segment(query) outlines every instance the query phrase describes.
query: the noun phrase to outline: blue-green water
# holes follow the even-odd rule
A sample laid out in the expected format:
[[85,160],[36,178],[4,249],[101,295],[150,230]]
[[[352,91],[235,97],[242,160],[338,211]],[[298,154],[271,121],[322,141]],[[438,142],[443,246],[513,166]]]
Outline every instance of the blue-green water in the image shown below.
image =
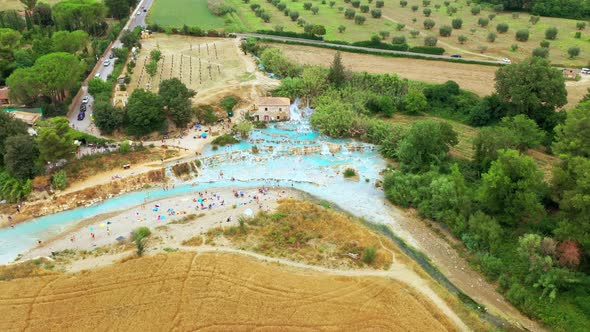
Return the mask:
[[[80,208],[38,218],[11,228],[0,229],[0,263],[10,262],[19,254],[35,246],[38,239],[42,240],[64,232],[75,225],[80,220],[102,214],[132,207],[143,203],[147,192],[152,200],[218,187],[240,187],[273,186],[292,187],[336,203],[355,215],[380,223],[392,223],[391,218],[381,212],[385,209],[383,205],[382,192],[374,187],[375,181],[380,178],[379,173],[386,165],[375,150],[374,146],[346,140],[336,140],[325,137],[312,130],[304,119],[298,122],[274,124],[265,129],[254,130],[248,139],[230,147],[223,147],[216,151],[210,147],[205,150],[200,158],[203,165],[198,177],[188,182],[177,180],[174,188],[166,191],[160,188],[126,194],[89,207]],[[345,180],[342,175],[344,169],[349,167],[356,169],[360,177],[359,181]],[[260,152],[252,153],[252,146],[257,146]]]

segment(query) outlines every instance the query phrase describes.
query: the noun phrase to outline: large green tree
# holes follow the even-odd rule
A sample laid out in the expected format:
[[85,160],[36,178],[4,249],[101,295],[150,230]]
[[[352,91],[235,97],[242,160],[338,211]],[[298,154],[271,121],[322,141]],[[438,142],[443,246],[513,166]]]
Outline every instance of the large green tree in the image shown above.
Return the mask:
[[26,134],[21,134],[19,135],[11,136],[5,141],[4,146],[5,151],[4,156],[4,164],[7,171],[13,176],[22,179],[32,178],[35,174],[36,164],[39,154],[36,143],[30,135]]
[[77,57],[71,54],[62,52],[48,54],[41,57],[36,61],[33,67],[27,68],[16,69],[7,80],[7,84],[11,86],[11,96],[18,101],[27,103],[34,99],[40,94],[44,95],[51,98],[53,102],[56,102],[64,100],[68,92],[78,84],[78,81],[84,71],[85,66]]
[[536,121],[544,130],[551,130],[556,123],[556,118],[555,109],[567,104],[567,92],[565,88],[564,78],[560,70],[551,67],[547,60],[539,57],[533,57],[524,60],[518,63],[502,67],[496,72],[495,83],[496,91],[500,98],[510,106],[511,110],[514,114],[524,114]]
[[335,86],[338,87],[344,84],[346,80],[345,68],[342,62],[341,53],[337,51],[334,56],[332,64],[329,70],[328,77],[328,81]]
[[129,16],[131,7],[136,2],[131,0],[105,0],[104,3],[108,8],[108,12],[110,16],[116,19],[121,19],[125,17]]
[[158,93],[162,101],[163,105],[166,109],[168,114],[172,119],[178,128],[184,128],[192,119],[194,112],[193,113],[191,98],[195,96],[196,92],[187,88],[186,85],[176,78],[172,78],[161,82]]
[[68,31],[61,31],[55,32],[52,36],[52,42],[53,48],[55,52],[65,52],[69,53],[74,54],[83,50],[87,45],[89,41],[89,36],[85,31],[79,30],[70,32]]
[[136,89],[130,96],[127,104],[128,128],[129,133],[136,136],[140,136],[159,130],[166,128],[165,117],[165,113],[163,107],[161,98],[157,94],[141,89]]
[[125,116],[125,111],[122,109],[115,108],[108,99],[102,98],[95,101],[93,108],[93,112],[94,122],[101,132],[105,134],[110,134],[117,129],[121,128],[123,124]]
[[586,256],[590,256],[590,122],[590,102],[586,102],[567,112],[567,117],[564,124],[557,127],[556,131],[557,140],[553,146],[554,151],[563,159],[560,167],[554,167],[552,181],[554,199],[559,203],[560,211],[560,222],[555,232],[561,239],[575,239],[581,244]]
[[544,215],[544,209],[541,203],[545,188],[543,181],[543,175],[531,157],[521,155],[515,150],[499,150],[498,159],[493,161],[488,172],[482,175],[482,182],[477,196],[485,211],[496,216],[501,223],[513,226],[526,221],[539,221]]
[[447,160],[450,148],[458,143],[457,133],[453,129],[451,125],[447,123],[430,120],[419,121],[413,124],[408,134],[402,141],[397,151],[397,156],[403,169],[414,172],[427,170],[432,166],[438,166]]
[[59,29],[63,29],[71,31],[78,30],[83,30],[94,35],[104,32],[102,26],[106,17],[107,9],[103,3],[95,0],[65,0],[59,2],[53,6],[52,10],[53,20],[55,24]]
[[66,118],[61,117],[57,117],[41,122],[39,125],[38,135],[36,139],[40,155],[40,160],[43,162],[54,162],[63,159],[69,159],[73,157],[76,150],[76,146],[72,137],[69,122]]
[[8,138],[12,136],[21,135],[27,134],[27,128],[25,123],[21,121],[14,118],[4,111],[0,110],[0,165],[1,167],[4,160],[4,150],[5,143]]

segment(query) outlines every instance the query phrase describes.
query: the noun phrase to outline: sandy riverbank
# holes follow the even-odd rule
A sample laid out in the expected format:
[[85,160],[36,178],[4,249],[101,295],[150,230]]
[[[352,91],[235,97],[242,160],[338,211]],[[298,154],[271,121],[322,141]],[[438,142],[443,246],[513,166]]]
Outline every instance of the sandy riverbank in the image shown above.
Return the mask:
[[[196,235],[205,233],[210,229],[220,226],[226,226],[237,225],[239,217],[245,215],[253,215],[260,211],[270,211],[275,208],[279,199],[287,197],[303,198],[303,193],[292,190],[280,188],[273,188],[267,189],[261,193],[258,188],[241,189],[237,188],[221,188],[210,191],[196,191],[188,194],[155,201],[151,201],[146,196],[146,203],[118,213],[106,211],[109,215],[98,216],[78,223],[63,233],[51,239],[46,240],[40,245],[23,254],[22,260],[43,256],[51,256],[51,253],[70,249],[78,251],[90,251],[96,248],[120,244],[124,244],[135,228],[142,226],[148,226],[153,232],[151,238],[161,240],[156,247],[152,247],[148,250],[156,251],[165,247],[180,247],[182,242]],[[109,263],[88,260],[89,265],[83,264],[77,264],[76,269],[86,269]],[[185,223],[179,223],[181,219],[191,215],[195,219]],[[126,240],[116,240],[122,238]]]

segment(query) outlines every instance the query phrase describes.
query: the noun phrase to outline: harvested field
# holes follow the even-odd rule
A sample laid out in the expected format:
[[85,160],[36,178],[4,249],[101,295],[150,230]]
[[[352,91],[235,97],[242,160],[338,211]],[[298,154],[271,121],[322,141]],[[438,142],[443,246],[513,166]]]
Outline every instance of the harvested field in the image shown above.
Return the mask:
[[[25,7],[23,3],[18,0],[0,0],[0,11],[9,10],[23,10]],[[43,0],[45,1],[41,1],[50,5],[53,5],[61,1],[59,0]]]
[[[349,70],[357,72],[382,73],[394,73],[404,78],[432,83],[443,83],[449,80],[457,82],[461,88],[474,92],[481,96],[490,95],[494,90],[494,76],[498,67],[473,64],[465,64],[405,58],[386,57],[374,55],[341,52],[344,65]],[[328,66],[332,63],[335,50],[307,46],[272,43],[272,46],[282,49],[287,56],[301,64]],[[586,74],[580,82],[567,81],[566,86],[568,93],[568,104],[566,108],[574,107],[590,87],[590,76]]]
[[[197,38],[185,36],[169,36],[162,34],[154,34],[152,38],[142,40],[142,48],[138,56],[137,63],[129,85],[130,93],[138,87],[157,92],[161,81],[172,78],[178,78],[189,88],[195,90],[200,94],[205,90],[219,88],[240,83],[241,78],[245,77],[246,67],[239,55],[235,40],[215,38]],[[152,78],[145,72],[145,66],[149,61],[150,51],[159,48],[162,54],[162,58],[158,63],[157,74]]]
[[130,330],[253,330],[377,330],[452,331],[457,329],[435,306],[406,285],[385,278],[340,276],[263,263],[237,255],[227,254],[200,254],[181,252],[132,260],[96,270],[72,274],[62,274],[0,282],[0,331],[26,330],[37,331],[57,330],[64,331]]

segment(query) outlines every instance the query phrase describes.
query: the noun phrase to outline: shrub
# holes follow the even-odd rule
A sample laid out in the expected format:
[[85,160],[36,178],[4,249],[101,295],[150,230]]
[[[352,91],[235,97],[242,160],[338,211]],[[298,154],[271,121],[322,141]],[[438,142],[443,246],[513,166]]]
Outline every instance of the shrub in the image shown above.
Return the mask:
[[478,47],[478,51],[483,54],[486,50],[487,52],[488,47],[484,45],[479,45]]
[[518,50],[519,46],[518,44],[512,44],[510,49],[514,52]]
[[317,14],[319,11],[319,7],[315,6],[311,8],[312,13],[315,15],[317,15]]
[[353,177],[356,176],[356,171],[354,169],[350,168],[346,168],[343,174],[344,177],[347,178]]
[[450,1],[444,1],[443,3],[447,8],[450,4]]
[[301,27],[304,27],[306,25],[306,21],[302,18],[298,18],[297,21],[297,25]]
[[497,34],[493,32],[489,32],[486,39],[487,39],[487,41],[492,43],[495,42],[496,38],[497,38]]
[[275,25],[274,28],[275,31],[278,32],[283,32],[284,30],[284,26],[282,25]]
[[423,23],[425,29],[429,30],[433,28],[436,24],[434,20],[430,19],[426,19]]
[[380,0],[376,1],[375,5],[377,8],[381,8],[384,7],[384,2],[383,0]]
[[119,151],[121,154],[125,154],[129,153],[132,149],[131,145],[128,140],[126,140],[121,143],[119,147]]
[[513,13],[512,14],[512,18],[514,19],[518,19],[519,17],[519,13],[515,12]]
[[424,7],[428,7],[431,3],[431,0],[422,0],[423,5]]
[[410,52],[417,53],[428,54],[441,55],[445,53],[445,49],[440,47],[426,46],[417,46],[409,49]]
[[492,13],[488,15],[488,17],[490,21],[494,19],[496,16],[496,14]]
[[405,27],[405,24],[401,23],[398,23],[396,26],[396,30],[398,31],[402,31]]
[[53,175],[52,180],[52,187],[57,190],[64,190],[67,186],[68,185],[67,180],[67,175],[65,171],[66,170],[60,170]]
[[582,21],[578,21],[580,22],[576,22],[576,29],[580,30],[584,30],[586,27],[586,22]]
[[342,25],[341,24],[338,28],[338,30],[341,34],[342,33],[346,30],[346,26]]
[[581,33],[582,32],[578,31],[576,32],[575,33],[574,38],[579,39],[581,38]]
[[498,23],[496,27],[496,31],[499,33],[506,33],[509,29],[509,25],[506,23]]
[[415,37],[419,36],[420,32],[417,30],[412,30],[411,29],[410,34],[412,38],[417,38]]
[[304,10],[310,10],[312,6],[312,3],[311,2],[308,2],[304,3],[304,7],[303,5]]
[[329,4],[330,8],[334,8],[332,7],[337,3],[334,1],[330,1]]
[[371,8],[367,5],[361,5],[360,7],[360,11],[363,13],[368,13],[370,9]]
[[406,0],[400,0],[400,6],[402,7],[406,7],[408,3]]
[[131,239],[135,244],[137,249],[137,252],[138,256],[142,256],[144,252],[145,248],[145,240],[150,234],[151,236],[151,232],[149,228],[145,226],[141,226],[134,230]]
[[277,9],[281,10],[279,11],[284,11],[286,8],[286,4],[282,3],[280,3],[277,5]]
[[390,32],[385,30],[384,31],[380,31],[379,34],[380,35],[382,40],[385,39],[390,36]]
[[550,46],[550,42],[546,40],[544,40],[540,42],[540,47],[547,48],[551,47]]
[[526,29],[522,29],[517,31],[515,36],[517,41],[525,42],[528,41],[529,37],[529,31]]
[[454,30],[455,29],[460,29],[462,28],[463,20],[459,18],[455,18],[457,19],[453,19],[451,24]]
[[475,6],[471,8],[471,12],[473,15],[477,15],[480,14],[481,10],[481,7],[479,6]]
[[375,45],[381,44],[381,37],[379,35],[373,34],[370,39],[372,44],[377,44]]
[[504,5],[502,4],[497,4],[496,6],[495,4],[493,8],[495,12],[499,12],[498,13],[503,11],[504,9]]
[[545,34],[545,38],[551,40],[555,40],[557,36],[558,32],[558,29],[555,27],[550,27],[546,29]]
[[532,55],[534,57],[538,57],[547,58],[549,54],[549,49],[547,48],[542,47],[538,47],[534,49],[533,48]]
[[360,0],[352,0],[351,3],[351,5],[355,8],[359,8],[360,4]]
[[540,19],[540,16],[531,15],[529,21],[530,23],[534,25],[538,23]]
[[350,19],[354,19],[355,15],[356,15],[356,11],[353,9],[347,8],[349,9],[346,9],[344,14],[345,18]]
[[239,143],[240,141],[232,136],[227,134],[225,134],[215,138],[211,143],[213,145],[223,146],[235,144]]
[[440,36],[444,37],[448,37],[451,36],[452,30],[453,30],[451,26],[445,25],[444,25],[439,28],[439,32]]
[[417,5],[412,5],[411,8],[412,11],[415,12],[419,9],[419,6]]
[[368,247],[363,250],[362,259],[362,261],[366,263],[367,264],[372,264],[374,261],[376,257],[376,252],[377,252],[376,248],[372,247]]
[[478,20],[478,25],[480,25],[482,27],[487,27],[489,23],[489,19],[482,17],[481,16]]
[[460,44],[464,44],[468,40],[467,36],[466,36],[462,34],[458,36],[458,40]]
[[355,23],[360,25],[364,24],[365,20],[366,22],[366,17],[362,15],[356,15],[354,19]]
[[457,13],[458,9],[456,7],[450,6],[448,7],[447,8],[447,13],[450,17],[451,16],[456,13]]
[[299,17],[299,13],[297,11],[293,11],[289,13],[289,17],[290,17],[292,21],[296,21]]
[[266,12],[262,12],[260,16],[262,20],[266,23],[268,23],[270,21],[271,17],[272,16],[268,13]]
[[380,18],[382,15],[382,13],[380,9],[373,9],[372,11],[371,9],[371,14],[373,18]]
[[424,8],[423,11],[424,16],[429,17],[431,15],[432,11],[430,8]]
[[580,52],[580,47],[574,46],[575,47],[570,47],[567,52],[568,52],[569,57],[572,59],[578,56],[579,56]]
[[437,38],[434,36],[428,36],[424,38],[424,45],[427,46],[436,46],[437,42]]
[[394,36],[392,40],[392,43],[395,44],[405,44],[406,42],[406,37],[404,36]]

